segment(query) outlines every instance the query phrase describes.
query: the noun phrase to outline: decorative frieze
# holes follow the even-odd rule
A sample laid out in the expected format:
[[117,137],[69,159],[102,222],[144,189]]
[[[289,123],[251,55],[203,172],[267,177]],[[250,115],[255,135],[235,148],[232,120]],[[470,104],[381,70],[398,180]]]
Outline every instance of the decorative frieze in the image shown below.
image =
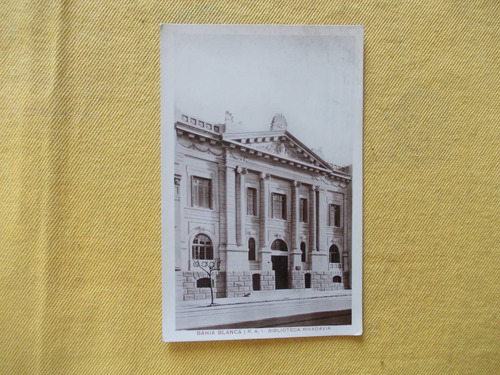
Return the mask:
[[311,177],[312,180],[321,182],[325,184],[345,189],[349,184],[350,183],[350,179],[336,176],[334,177],[323,175],[312,174]]
[[224,152],[223,150],[218,150],[209,146],[205,145],[200,145],[194,142],[187,142],[179,140],[178,143],[184,148],[196,150],[204,153],[208,153],[213,155],[216,156],[221,156],[225,153]]

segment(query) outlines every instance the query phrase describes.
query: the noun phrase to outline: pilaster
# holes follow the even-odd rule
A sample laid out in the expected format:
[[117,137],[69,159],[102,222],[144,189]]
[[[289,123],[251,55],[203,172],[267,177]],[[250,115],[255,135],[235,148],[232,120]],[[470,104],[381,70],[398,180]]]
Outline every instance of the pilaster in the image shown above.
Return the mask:
[[326,252],[320,251],[315,251],[310,254],[311,264],[311,270],[313,271],[320,272],[318,271],[324,272],[328,271],[328,255]]
[[227,241],[225,249],[226,255],[226,269],[229,270],[229,265],[231,271],[248,271],[249,269],[247,250],[238,246],[236,240],[236,223],[237,225],[236,216],[236,187],[235,168],[227,165],[226,170],[226,194],[225,198],[226,206],[226,221]]
[[319,252],[327,252],[326,245],[327,247],[326,228],[327,224],[326,220],[326,216],[327,212],[325,191],[322,187],[318,192],[318,226],[317,224],[318,230],[318,244],[317,244]]
[[226,207],[226,229],[227,247],[236,246],[236,204],[235,195],[236,191],[235,176],[235,168],[227,166],[226,169],[226,193],[225,197]]
[[352,272],[351,268],[352,262],[352,185],[350,181],[346,189],[346,194],[344,202],[344,240],[345,242],[343,256],[343,277],[344,285],[346,289],[350,289],[352,286]]
[[317,251],[317,231],[316,233],[317,223],[316,221],[317,217],[317,204],[316,200],[317,186],[311,186],[310,195],[310,200],[309,198],[310,204],[309,215],[310,215],[309,219],[310,225],[310,245],[311,253]]
[[260,251],[260,266],[261,270],[272,271],[271,252],[267,245],[268,244],[267,233],[268,222],[269,212],[269,185],[270,175],[266,173],[261,173],[260,180],[260,223],[259,227]]
[[237,225],[237,229],[236,233],[238,246],[246,248],[245,243],[245,234],[246,202],[246,193],[245,189],[247,169],[241,167],[237,167],[236,171],[238,175],[238,194]]
[[299,224],[300,202],[299,189],[302,183],[298,181],[294,181],[292,189],[292,219],[291,232],[292,236],[291,241],[292,250],[290,254],[290,265],[292,271],[296,270],[300,270],[302,268],[301,253],[299,246]]
[[178,271],[182,269],[182,241],[183,237],[184,210],[182,202],[181,185],[182,175],[178,174],[175,174],[174,179],[175,208],[175,260],[175,270]]

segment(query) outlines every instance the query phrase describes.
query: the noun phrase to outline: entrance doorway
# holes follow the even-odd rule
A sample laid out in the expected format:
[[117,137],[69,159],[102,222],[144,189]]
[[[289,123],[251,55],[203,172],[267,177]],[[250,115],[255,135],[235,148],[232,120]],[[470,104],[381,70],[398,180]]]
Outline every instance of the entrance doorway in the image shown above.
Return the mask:
[[311,275],[310,273],[306,273],[305,276],[305,288],[311,288]]
[[252,286],[254,291],[258,291],[261,290],[260,281],[260,274],[253,274],[252,277]]
[[288,289],[288,256],[272,256],[271,258],[272,264],[272,268],[275,272],[275,289]]

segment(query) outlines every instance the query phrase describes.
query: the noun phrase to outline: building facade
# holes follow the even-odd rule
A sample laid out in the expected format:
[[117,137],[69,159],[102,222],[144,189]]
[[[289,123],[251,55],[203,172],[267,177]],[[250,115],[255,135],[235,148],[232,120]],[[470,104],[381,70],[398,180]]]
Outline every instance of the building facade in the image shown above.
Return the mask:
[[350,288],[351,248],[351,167],[340,167],[330,164],[288,132],[286,121],[280,114],[274,117],[269,131],[257,132],[230,132],[227,124],[212,124],[182,114],[175,124],[176,133],[175,154],[175,259],[177,300],[184,301],[210,298],[210,280],[200,266],[220,263],[220,269],[213,274],[215,297],[238,297],[262,290],[289,289],[304,289],[329,290]]

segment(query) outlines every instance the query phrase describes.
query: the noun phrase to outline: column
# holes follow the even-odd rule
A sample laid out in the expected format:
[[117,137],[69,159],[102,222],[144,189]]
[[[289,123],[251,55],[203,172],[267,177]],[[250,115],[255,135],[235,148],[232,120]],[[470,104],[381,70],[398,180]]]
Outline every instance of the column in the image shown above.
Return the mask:
[[269,218],[269,185],[270,175],[267,173],[261,173],[260,188],[260,205],[259,214],[260,224],[259,228],[260,256],[260,264],[262,270],[271,271],[272,269],[271,256],[271,251],[268,247],[267,244],[268,216]]
[[226,176],[227,170],[226,166],[222,164],[218,166],[218,180],[217,178],[218,190],[219,218],[219,254],[218,256],[221,260],[221,266],[220,264],[221,271],[226,271],[226,265],[227,261],[226,256],[226,247],[228,242],[227,237],[227,227],[226,192]]
[[226,249],[226,271],[231,272],[239,272],[248,271],[249,267],[248,258],[248,250],[237,245],[237,239],[236,235],[237,231],[237,224],[236,215],[237,211],[236,202],[236,194],[238,193],[236,187],[236,168],[227,166],[226,171],[226,215],[227,240]]
[[237,220],[237,242],[238,246],[245,247],[246,250],[245,237],[245,230],[246,222],[245,224],[246,214],[246,180],[247,168],[237,167],[236,171],[238,174],[238,207],[237,211],[238,215]]
[[317,245],[316,241],[317,237],[316,230],[316,210],[317,206],[316,199],[316,191],[317,187],[311,185],[310,198],[309,220],[310,224],[310,246],[311,252],[313,252],[317,250]]
[[[226,171],[226,223],[227,233],[226,256],[226,297],[241,297],[251,291],[251,275],[249,271],[248,250],[237,245],[237,217],[242,211],[236,207],[237,195],[239,204],[241,200],[239,197],[241,188],[237,190],[236,181],[236,172],[237,168],[233,167],[227,166]],[[241,184],[240,176],[238,180]]]
[[225,198],[226,204],[226,229],[227,247],[234,246],[236,245],[236,218],[235,214],[236,210],[235,189],[235,169],[231,167],[226,167],[226,194]]
[[321,188],[318,192],[318,222],[317,226],[318,240],[317,246],[319,251],[325,252],[327,251],[326,246],[327,246],[326,229],[327,224],[326,219],[327,208],[326,207],[326,194],[325,189]]
[[291,262],[292,271],[296,270],[300,270],[302,266],[301,256],[301,252],[299,246],[299,236],[300,204],[300,200],[299,189],[302,184],[298,181],[294,181],[292,191],[292,215],[291,232],[292,236],[291,241],[292,250],[290,256],[291,254]]
[[298,181],[294,181],[292,191],[292,233],[291,244],[293,249],[299,249],[299,241],[298,237],[299,233],[300,209],[300,200],[299,189],[302,183]]
[[326,215],[324,205],[326,201],[324,195],[318,187],[313,187],[313,192],[312,190],[314,212],[313,214],[314,222],[310,224],[315,228],[310,232],[314,242],[313,252],[310,254],[311,258],[311,269],[315,272],[326,272],[328,269],[328,261],[327,254],[324,249],[326,245],[326,225],[325,221]]

